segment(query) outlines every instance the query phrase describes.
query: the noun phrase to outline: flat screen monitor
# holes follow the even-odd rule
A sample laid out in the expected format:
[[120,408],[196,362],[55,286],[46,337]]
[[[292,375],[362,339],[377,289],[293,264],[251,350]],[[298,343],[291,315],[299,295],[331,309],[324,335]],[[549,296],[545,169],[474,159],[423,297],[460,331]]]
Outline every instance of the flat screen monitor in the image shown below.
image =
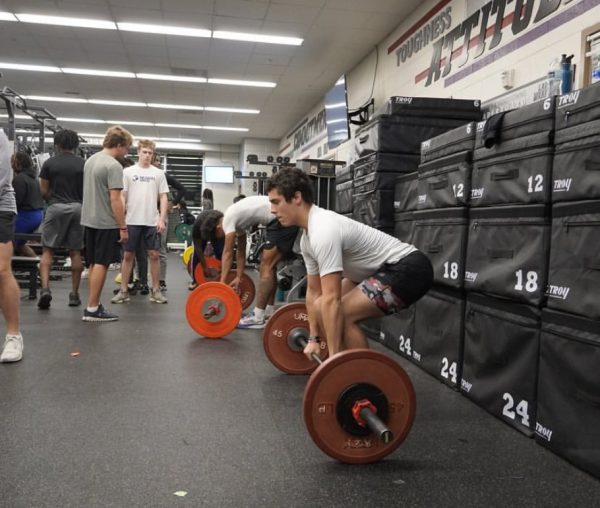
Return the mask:
[[328,148],[332,149],[350,138],[349,124],[347,113],[347,98],[345,76],[341,76],[337,81],[333,87],[325,94],[325,111],[327,130]]
[[203,166],[204,181],[207,183],[227,183],[231,184],[235,182],[234,181],[233,166]]

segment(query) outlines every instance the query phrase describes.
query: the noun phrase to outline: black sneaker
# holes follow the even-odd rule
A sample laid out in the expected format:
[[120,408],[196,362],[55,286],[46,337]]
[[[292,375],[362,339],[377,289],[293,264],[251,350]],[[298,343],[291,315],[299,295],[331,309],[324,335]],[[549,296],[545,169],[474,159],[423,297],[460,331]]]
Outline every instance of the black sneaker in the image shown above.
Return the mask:
[[111,313],[105,310],[101,303],[98,308],[95,312],[91,312],[86,308],[83,315],[82,320],[90,322],[101,322],[116,321],[119,319],[117,315]]
[[47,288],[42,288],[40,291],[40,296],[38,302],[38,308],[44,310],[49,308],[50,307],[50,303],[52,299],[51,291]]
[[167,286],[165,281],[161,280],[160,282],[159,280],[159,288],[161,292],[166,292],[167,290]]
[[140,284],[140,288],[139,290],[141,295],[148,295],[150,291],[149,292],[149,288],[147,284]]
[[79,296],[78,293],[71,292],[70,294],[69,292],[69,301],[68,305],[72,307],[80,306],[81,305],[81,301]]

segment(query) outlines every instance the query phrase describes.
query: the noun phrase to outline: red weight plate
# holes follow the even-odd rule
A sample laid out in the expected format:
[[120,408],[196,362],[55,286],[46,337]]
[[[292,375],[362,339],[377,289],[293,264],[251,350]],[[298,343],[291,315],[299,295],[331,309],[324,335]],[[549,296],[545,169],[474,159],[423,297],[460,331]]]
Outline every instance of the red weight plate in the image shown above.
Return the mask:
[[[203,270],[201,265],[197,263],[194,273],[194,279],[197,284],[200,285],[208,281],[217,280],[218,276],[214,279],[207,279],[204,274],[204,270]],[[212,268],[220,272],[221,263],[219,260],[211,256],[207,256],[205,259],[208,268]]]
[[[279,308],[268,320],[263,334],[263,343],[266,355],[276,368],[288,374],[309,374],[317,368],[318,364],[304,355],[301,348],[294,349],[288,341],[290,332],[299,328],[305,330],[308,337],[309,331],[308,319],[305,302],[295,302]],[[322,349],[320,358],[325,359],[328,355],[325,339],[321,343]]]
[[[207,338],[216,338],[223,337],[231,333],[236,327],[241,317],[242,311],[240,300],[232,288],[219,282],[208,282],[196,288],[189,296],[186,305],[186,318],[192,329],[198,334]],[[216,314],[209,317],[204,314],[215,308]]]
[[[254,300],[255,296],[256,290],[253,280],[245,272],[240,281],[239,289],[240,289],[239,297],[242,305],[242,309],[245,310],[249,308]],[[231,270],[226,278],[226,283],[229,284],[236,276],[236,270]]]
[[[410,430],[414,420],[416,409],[416,400],[413,386],[409,377],[400,365],[384,354],[369,349],[354,349],[337,354],[325,361],[311,376],[304,391],[303,410],[305,423],[312,439],[324,453],[342,462],[356,464],[372,463],[381,459],[394,451],[404,441]],[[337,402],[346,389],[358,383],[365,383],[375,386],[384,394],[388,404],[388,417],[384,422],[392,432],[394,437],[389,443],[385,444],[372,434],[365,436],[356,436],[345,431],[338,422],[336,411]]]

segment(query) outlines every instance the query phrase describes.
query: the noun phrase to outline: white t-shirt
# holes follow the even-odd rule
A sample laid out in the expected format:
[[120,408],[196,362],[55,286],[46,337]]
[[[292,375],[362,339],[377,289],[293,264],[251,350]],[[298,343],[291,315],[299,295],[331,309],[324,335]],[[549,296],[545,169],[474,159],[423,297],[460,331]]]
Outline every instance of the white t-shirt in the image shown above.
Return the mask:
[[271,212],[271,206],[268,196],[251,196],[240,200],[226,209],[223,219],[223,229],[225,234],[233,232],[240,234],[257,225],[266,225],[276,217]]
[[142,168],[137,164],[123,170],[123,190],[127,192],[126,207],[126,224],[131,225],[154,226],[158,224],[159,214],[158,205],[160,194],[169,192],[168,185],[166,179],[165,172],[153,166],[146,168]]
[[344,276],[357,284],[374,273],[385,263],[395,263],[407,255],[417,250],[414,246],[403,242],[374,228],[355,221],[329,210],[323,209],[313,205],[310,210],[308,220],[308,229],[304,231],[301,241],[301,248],[308,274],[323,276],[332,273],[341,271]]

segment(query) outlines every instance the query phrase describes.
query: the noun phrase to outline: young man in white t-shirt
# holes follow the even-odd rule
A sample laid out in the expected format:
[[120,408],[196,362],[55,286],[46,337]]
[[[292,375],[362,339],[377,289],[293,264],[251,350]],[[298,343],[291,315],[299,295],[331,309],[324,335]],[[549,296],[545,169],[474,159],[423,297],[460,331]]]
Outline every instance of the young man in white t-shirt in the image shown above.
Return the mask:
[[[214,215],[205,220],[200,228],[201,238],[196,239],[213,241],[224,237],[224,244],[221,262],[221,282],[225,282],[226,278],[233,264],[233,250],[236,245],[236,276],[230,285],[237,290],[245,268],[246,254],[247,231],[255,226],[262,225],[267,227],[267,239],[270,245],[262,251],[259,270],[260,278],[254,311],[247,316],[243,317],[238,325],[239,328],[260,329],[265,328],[265,320],[272,311],[276,287],[276,265],[283,259],[293,254],[293,246],[299,231],[298,226],[282,227],[271,212],[271,206],[267,196],[250,196],[238,201],[225,210],[224,216]],[[199,253],[199,260],[204,267],[203,254]]]
[[428,291],[433,281],[433,270],[429,259],[415,247],[371,227],[315,205],[312,183],[306,173],[296,168],[283,169],[271,178],[266,187],[272,210],[283,226],[296,225],[303,229],[301,248],[307,271],[307,287],[306,302],[309,320],[310,337],[304,352],[309,356],[319,351],[319,336],[325,335],[330,356],[346,349],[367,348],[368,342],[358,323],[366,319],[381,317],[411,305]]
[[[129,235],[123,247],[124,251],[121,267],[121,290],[112,298],[111,303],[124,303],[130,300],[127,284],[129,280],[133,266],[133,262],[137,245],[144,241],[149,258],[152,283],[152,288],[150,294],[150,301],[157,303],[168,303],[160,289],[160,259],[159,255],[160,245],[160,235],[166,234],[166,221],[168,205],[167,195],[169,191],[164,171],[151,165],[155,148],[154,142],[147,140],[139,140],[138,145],[138,163],[123,170],[123,200],[126,211],[126,222]],[[155,205],[160,202],[160,214]]]

